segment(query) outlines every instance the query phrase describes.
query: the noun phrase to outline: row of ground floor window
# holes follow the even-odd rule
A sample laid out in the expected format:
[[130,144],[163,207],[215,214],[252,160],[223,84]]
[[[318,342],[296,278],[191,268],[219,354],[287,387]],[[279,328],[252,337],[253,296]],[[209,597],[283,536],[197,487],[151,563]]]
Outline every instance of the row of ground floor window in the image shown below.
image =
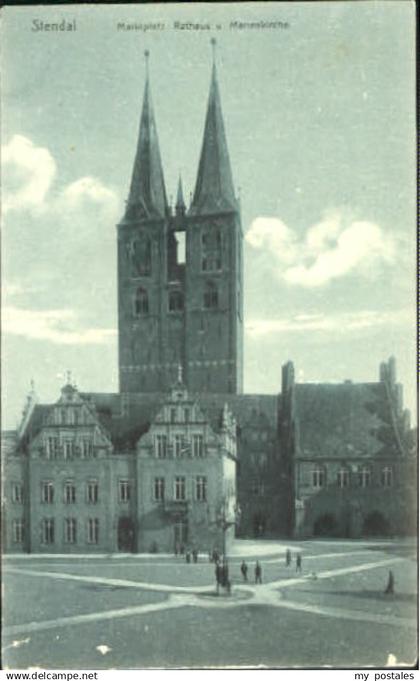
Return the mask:
[[[75,518],[70,517],[63,519],[63,524],[61,529],[63,533],[63,540],[65,544],[76,544],[78,540],[78,534],[84,530],[84,539],[86,544],[95,545],[99,543],[99,538],[100,524],[98,518],[88,518],[83,528],[79,527],[83,524]],[[58,524],[54,518],[43,518],[40,523],[40,534],[41,544],[46,545],[54,545],[56,541],[56,532],[59,531]],[[14,519],[12,522],[12,540],[14,545],[23,545],[25,541],[26,527],[23,519]]]
[[[187,488],[187,479],[183,476],[177,476],[168,483],[164,477],[154,477],[152,485],[152,498],[156,501],[163,501],[169,497],[177,501],[184,501],[188,499]],[[195,501],[207,501],[207,477],[202,475],[193,477],[193,493]],[[42,504],[53,504],[56,500],[56,486],[52,480],[41,481],[41,490],[40,499]],[[99,484],[97,480],[88,480],[84,485],[85,501],[90,504],[95,504],[99,502]],[[74,480],[66,480],[62,488],[63,492],[62,500],[66,504],[75,504],[77,500],[77,488]],[[131,484],[129,480],[118,480],[118,498],[121,503],[129,502],[132,495]],[[12,503],[17,504],[23,504],[25,498],[23,483],[12,482]],[[171,492],[171,482],[172,484],[172,495]]]

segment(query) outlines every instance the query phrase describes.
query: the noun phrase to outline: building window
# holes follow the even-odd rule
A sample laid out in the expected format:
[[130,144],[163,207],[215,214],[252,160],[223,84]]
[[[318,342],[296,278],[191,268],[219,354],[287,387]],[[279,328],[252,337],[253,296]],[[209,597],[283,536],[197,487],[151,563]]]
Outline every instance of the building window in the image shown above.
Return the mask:
[[169,311],[175,312],[184,310],[184,297],[182,291],[175,290],[169,292],[168,305]]
[[387,466],[382,469],[381,474],[381,483],[383,487],[391,487],[393,483],[393,471],[391,467]]
[[207,499],[207,478],[203,476],[197,476],[196,481],[196,500],[199,501],[206,501]]
[[222,237],[219,229],[213,229],[210,231],[202,234],[202,271],[218,271],[222,269]]
[[67,504],[72,504],[76,503],[76,489],[74,484],[72,481],[68,481],[65,483],[64,492],[64,502]]
[[175,491],[174,495],[176,501],[184,501],[186,497],[186,486],[185,477],[176,477],[175,480]]
[[325,470],[322,466],[315,466],[312,472],[312,486],[315,488],[320,488],[325,486],[326,479]]
[[99,519],[95,518],[88,518],[88,528],[87,539],[89,544],[98,544],[99,540]]
[[82,454],[83,458],[88,458],[91,456],[92,452],[92,443],[90,439],[83,439],[81,445]]
[[350,474],[349,470],[345,467],[341,467],[337,474],[337,483],[340,488],[344,488],[349,486],[350,484]]
[[51,436],[47,438],[47,457],[50,458],[56,458],[56,457],[58,453],[59,446],[59,442],[58,437],[54,436]]
[[199,434],[194,434],[193,437],[193,456],[199,458],[203,457],[204,453],[203,439],[203,435]]
[[172,424],[176,422],[176,408],[171,408],[170,411],[170,421]]
[[151,262],[152,258],[151,243],[149,236],[144,236],[141,240],[136,239],[128,245],[128,254],[131,260],[132,270],[134,276],[149,276],[151,272]]
[[265,492],[265,488],[264,483],[260,481],[256,481],[255,483],[254,481],[252,488],[252,492],[253,496],[262,497],[264,496]]
[[87,499],[88,503],[93,504],[99,503],[98,502],[98,482],[94,480],[92,480],[87,482]]
[[135,298],[135,302],[134,307],[135,315],[138,316],[144,315],[149,313],[149,303],[147,291],[141,287],[137,289]]
[[163,501],[165,497],[165,482],[164,478],[160,477],[154,479],[153,496],[154,500],[157,501]]
[[371,469],[367,466],[363,466],[359,471],[358,475],[359,485],[361,487],[367,487],[371,485],[372,477],[371,473]]
[[12,523],[12,533],[13,543],[18,544],[22,544],[24,540],[24,523],[22,519],[15,519]]
[[42,544],[53,544],[55,539],[54,534],[54,519],[48,518],[50,519],[43,519],[41,524],[42,532]]
[[69,440],[65,440],[64,443],[64,457],[65,459],[69,459],[73,458],[73,441]]
[[14,482],[13,484],[12,482],[12,502],[18,504],[22,504],[23,502],[23,487],[22,483],[18,482]]
[[183,456],[184,455],[183,440],[183,436],[179,434],[178,434],[174,436],[174,453],[175,457],[179,458]]
[[157,435],[156,438],[156,454],[158,458],[166,458],[167,456],[167,439],[166,435]]
[[119,483],[119,498],[120,502],[127,503],[130,499],[130,484],[128,480],[120,480]]
[[77,523],[75,518],[64,518],[64,539],[65,543],[72,544],[76,544],[76,533]]
[[185,410],[184,408],[184,422],[187,423],[189,422],[190,418],[190,410],[186,408]]
[[49,481],[45,481],[41,483],[41,503],[52,504],[54,500],[54,489],[53,482]]
[[203,301],[205,309],[218,309],[218,292],[216,284],[213,282],[206,282],[204,292]]

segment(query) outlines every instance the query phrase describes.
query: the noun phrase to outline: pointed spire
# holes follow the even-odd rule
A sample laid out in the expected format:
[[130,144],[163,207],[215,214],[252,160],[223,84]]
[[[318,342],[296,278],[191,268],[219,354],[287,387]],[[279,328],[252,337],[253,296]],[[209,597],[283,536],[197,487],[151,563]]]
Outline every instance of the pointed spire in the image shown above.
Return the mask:
[[177,195],[175,209],[177,215],[184,215],[185,213],[186,208],[183,195],[183,191],[181,174],[180,173],[178,182]]
[[233,211],[239,209],[235,196],[228,150],[226,139],[218,84],[215,57],[216,42],[214,37],[211,42],[213,51],[213,61],[211,83],[201,152],[195,190],[190,211],[193,214],[209,213],[223,211]]
[[157,132],[150,89],[148,61],[149,57],[149,51],[145,50],[145,60],[146,81],[144,91],[143,104],[137,148],[134,164],[131,183],[126,212],[127,217],[164,217],[168,208]]

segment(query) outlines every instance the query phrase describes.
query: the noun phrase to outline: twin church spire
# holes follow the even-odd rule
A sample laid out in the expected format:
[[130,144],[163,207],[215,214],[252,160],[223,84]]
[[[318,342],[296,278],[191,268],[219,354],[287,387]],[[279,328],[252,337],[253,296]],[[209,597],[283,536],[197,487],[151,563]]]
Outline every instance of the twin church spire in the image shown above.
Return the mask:
[[[222,113],[215,61],[213,56],[213,63],[210,90],[196,184],[189,213],[195,215],[238,210],[235,195]],[[126,211],[127,218],[133,215],[146,218],[163,218],[169,212],[156,125],[153,108],[149,81],[148,62],[149,54],[146,50],[146,80],[138,141]],[[177,214],[180,210],[185,211],[181,180],[180,178],[176,204]]]

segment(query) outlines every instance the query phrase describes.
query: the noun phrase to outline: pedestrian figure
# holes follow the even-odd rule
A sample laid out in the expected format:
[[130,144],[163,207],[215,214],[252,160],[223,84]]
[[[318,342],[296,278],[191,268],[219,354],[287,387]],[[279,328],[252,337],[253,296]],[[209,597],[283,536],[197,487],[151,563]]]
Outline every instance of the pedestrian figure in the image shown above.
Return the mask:
[[286,554],[286,567],[289,567],[291,563],[292,558],[290,549],[287,549]]
[[247,577],[248,567],[245,561],[242,561],[241,568],[240,566],[241,571],[244,581],[248,581]]
[[191,561],[191,555],[189,550],[187,550],[185,555],[186,561],[186,563],[190,563]]
[[197,563],[198,559],[198,552],[196,548],[194,548],[192,552],[193,562],[196,563]]
[[180,547],[180,554],[183,555],[184,555],[185,551],[185,547],[183,543],[182,543]]
[[388,582],[385,590],[385,594],[389,595],[394,594],[394,576],[392,571],[390,569],[388,577]]
[[216,561],[215,567],[216,587],[217,591],[217,595],[219,595],[219,588],[222,581],[222,569],[221,565],[217,562]]
[[297,554],[296,557],[296,572],[302,573],[302,558],[301,554]]
[[179,544],[177,541],[175,544],[175,556],[177,557],[179,553],[179,548],[180,550]]
[[257,561],[255,567],[255,583],[258,584],[256,583],[262,584],[262,569],[260,563],[259,565],[259,561]]

